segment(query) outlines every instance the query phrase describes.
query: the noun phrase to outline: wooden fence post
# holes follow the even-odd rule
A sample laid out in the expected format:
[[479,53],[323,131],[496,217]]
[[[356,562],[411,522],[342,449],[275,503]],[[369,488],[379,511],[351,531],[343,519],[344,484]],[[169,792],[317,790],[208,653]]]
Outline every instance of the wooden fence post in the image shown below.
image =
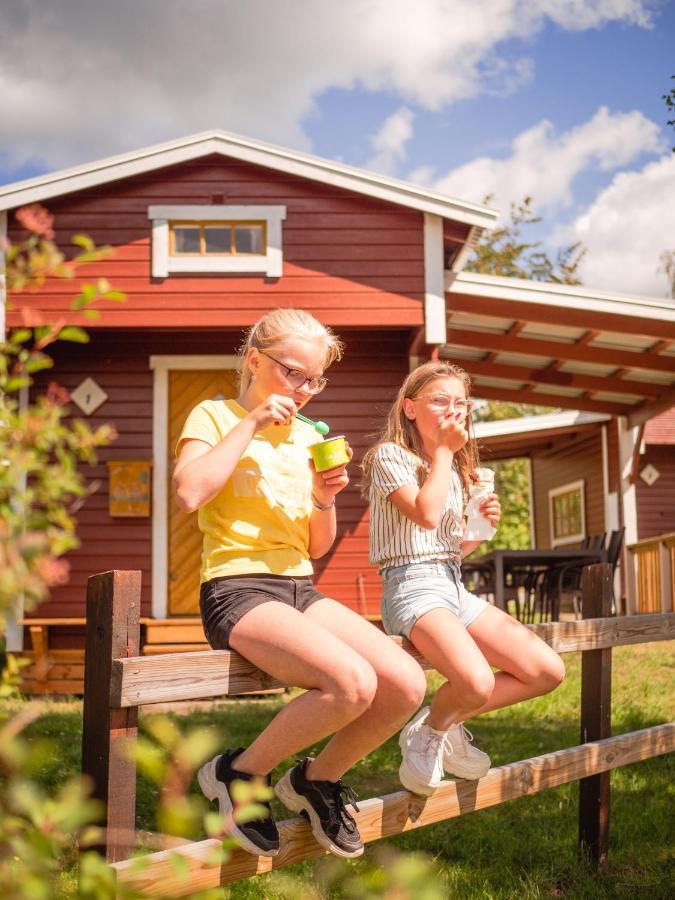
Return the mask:
[[[611,676],[612,648],[582,651],[581,688],[581,742],[585,743],[611,737]],[[579,850],[593,862],[600,874],[607,868],[610,812],[610,771],[579,780]],[[607,617],[611,615],[613,590],[611,566],[605,562],[585,567],[582,574],[582,614],[584,619]]]
[[110,705],[111,668],[113,659],[139,655],[140,637],[140,603],[141,571],[110,571],[88,578],[82,746],[82,771],[94,781],[94,796],[105,804],[104,826],[106,830],[105,847],[99,847],[110,863],[129,857],[134,846],[135,823],[136,767],[126,752],[127,743],[136,739],[138,714],[137,708],[113,709]]

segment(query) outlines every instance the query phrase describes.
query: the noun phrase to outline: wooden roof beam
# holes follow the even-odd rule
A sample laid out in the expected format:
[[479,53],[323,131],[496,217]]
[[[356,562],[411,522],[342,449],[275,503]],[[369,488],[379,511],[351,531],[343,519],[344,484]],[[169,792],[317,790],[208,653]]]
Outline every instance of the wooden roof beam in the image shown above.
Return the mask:
[[554,385],[581,389],[588,391],[598,391],[623,394],[629,394],[656,399],[662,394],[663,388],[653,384],[625,379],[618,379],[611,377],[601,377],[558,370],[549,366],[544,368],[531,368],[524,366],[509,365],[493,362],[490,358],[481,360],[462,360],[462,366],[473,375],[502,378],[526,382],[531,385],[540,384]]
[[673,345],[674,341],[663,340],[659,340],[649,348],[649,353],[659,354],[663,351],[669,349]]
[[675,405],[675,389],[670,388],[663,391],[658,398],[653,402],[645,402],[636,407],[633,411],[628,414],[628,424],[629,428],[635,427],[660,414],[668,410]]
[[587,346],[590,342],[594,340],[599,336],[600,332],[596,330],[588,330],[576,343],[580,346]]
[[550,357],[557,359],[595,363],[603,365],[619,366],[647,371],[660,371],[672,374],[675,368],[675,359],[644,352],[637,352],[588,347],[574,343],[568,343],[532,338],[514,337],[507,334],[478,331],[455,327],[450,320],[449,326],[448,341],[455,344],[479,348],[485,352],[496,351]]
[[572,397],[560,395],[540,393],[525,389],[518,390],[506,388],[498,388],[490,385],[474,384],[474,396],[484,399],[502,400],[537,405],[606,413],[610,415],[629,415],[632,408],[626,405],[604,401],[592,400],[582,397]]
[[555,320],[567,326],[632,335],[638,334],[663,339],[675,340],[675,321],[654,319],[636,315],[618,315],[570,306],[553,307],[545,304],[531,303],[501,298],[471,295],[451,292],[447,298],[447,305],[451,311],[531,322],[550,323]]
[[408,357],[413,358],[431,360],[435,360],[439,358],[439,345],[427,343],[425,339],[425,328],[422,326],[412,330],[409,340],[408,347]]

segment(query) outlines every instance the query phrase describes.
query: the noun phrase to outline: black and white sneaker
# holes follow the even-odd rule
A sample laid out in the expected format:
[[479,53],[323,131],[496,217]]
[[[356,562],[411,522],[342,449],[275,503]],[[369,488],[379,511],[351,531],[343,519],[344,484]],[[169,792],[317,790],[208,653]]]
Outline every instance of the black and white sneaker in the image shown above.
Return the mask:
[[310,780],[306,778],[306,769],[310,759],[305,758],[287,772],[275,786],[275,792],[287,808],[296,813],[304,813],[309,819],[313,834],[318,843],[335,855],[348,858],[357,857],[363,853],[364,845],[354,819],[347,809],[343,797],[343,793],[357,811],[356,796],[352,789],[342,782]]
[[[224,754],[215,757],[200,768],[198,772],[198,782],[203,793],[211,801],[217,800],[219,804],[219,812],[227,822],[227,832],[244,850],[256,855],[272,857],[279,853],[279,836],[277,827],[272,817],[270,802],[261,803],[267,809],[267,815],[259,819],[242,823],[235,823],[233,817],[235,806],[230,794],[230,785],[236,781],[251,782],[256,776],[232,769],[233,761],[245,748],[228,749]],[[272,786],[269,774],[266,778],[268,786]]]

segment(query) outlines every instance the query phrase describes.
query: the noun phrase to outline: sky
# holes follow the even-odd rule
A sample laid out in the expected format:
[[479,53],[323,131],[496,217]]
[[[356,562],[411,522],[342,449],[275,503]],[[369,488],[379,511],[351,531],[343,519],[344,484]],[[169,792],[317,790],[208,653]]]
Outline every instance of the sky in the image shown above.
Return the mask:
[[422,185],[463,200],[479,202],[491,194],[491,205],[507,216],[511,204],[529,196],[542,220],[531,232],[550,251],[580,240],[587,249],[580,275],[589,289],[666,298],[669,286],[659,255],[675,248],[675,130],[666,123],[672,116],[662,98],[675,84],[675,0],[221,0],[49,0],[0,0],[0,185],[213,128],[217,128],[368,169]]

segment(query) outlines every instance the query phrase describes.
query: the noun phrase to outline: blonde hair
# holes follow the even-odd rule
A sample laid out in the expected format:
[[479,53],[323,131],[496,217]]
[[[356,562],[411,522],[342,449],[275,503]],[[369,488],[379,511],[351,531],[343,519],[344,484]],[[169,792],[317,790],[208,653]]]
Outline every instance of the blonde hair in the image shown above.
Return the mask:
[[[362,461],[363,479],[361,483],[362,495],[367,496],[370,488],[374,456],[381,445],[385,443],[393,443],[413,453],[418,458],[420,478],[424,478],[426,470],[422,460],[424,456],[423,442],[414,420],[408,418],[404,410],[404,400],[416,398],[428,383],[438,378],[445,377],[454,377],[464,385],[466,396],[470,397],[471,383],[470,376],[460,367],[448,362],[432,361],[415,368],[405,379],[390,410],[385,426],[376,444],[367,451]],[[469,412],[465,421],[465,427],[470,437],[464,447],[454,453],[453,464],[459,474],[466,501],[468,497],[469,487],[476,479],[475,470],[479,463],[479,455],[473,432],[471,413]]]
[[302,310],[290,308],[280,308],[268,312],[248,330],[244,343],[238,353],[239,358],[238,367],[240,386],[241,391],[246,390],[251,383],[252,375],[248,362],[248,354],[251,348],[256,348],[261,351],[269,350],[276,344],[288,338],[299,337],[312,341],[322,341],[325,346],[325,355],[324,370],[328,368],[332,363],[341,359],[344,345],[331,329],[321,323],[309,313]]

